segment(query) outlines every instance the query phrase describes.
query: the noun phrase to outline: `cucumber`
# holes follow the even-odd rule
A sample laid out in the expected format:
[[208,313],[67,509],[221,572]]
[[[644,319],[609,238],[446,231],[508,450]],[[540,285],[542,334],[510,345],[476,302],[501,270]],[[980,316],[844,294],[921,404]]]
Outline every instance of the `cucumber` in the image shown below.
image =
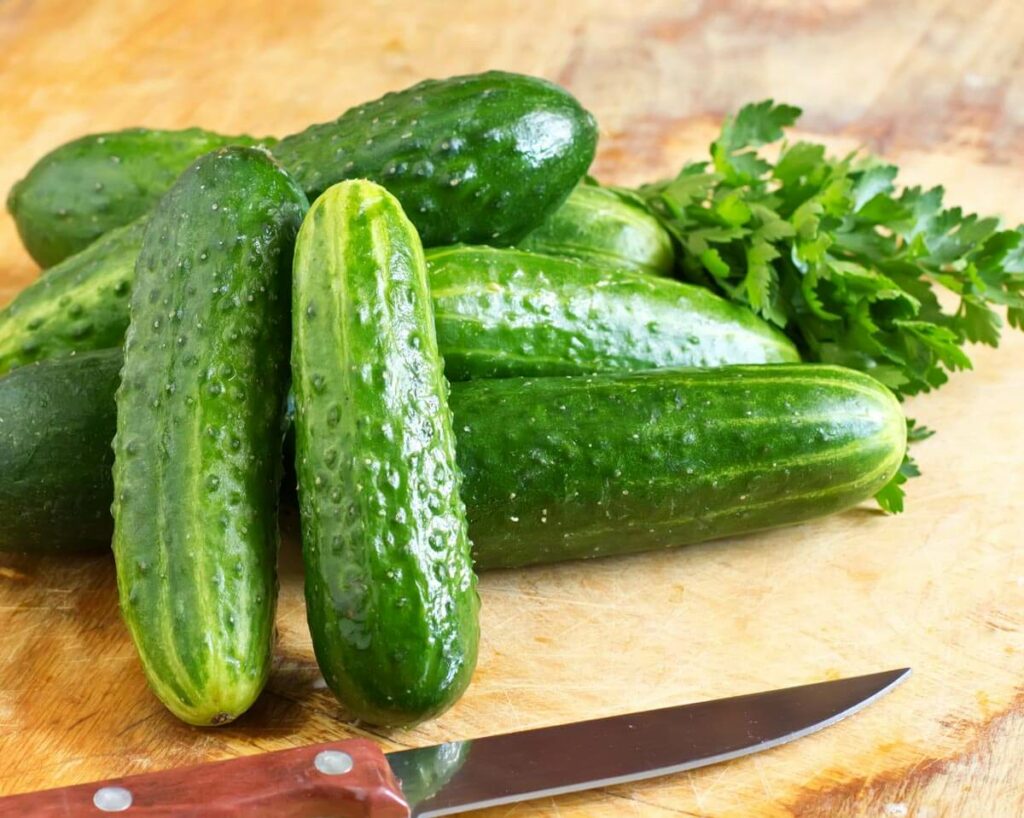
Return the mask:
[[114,481],[114,552],[122,612],[153,691],[175,715],[193,725],[228,723],[251,706],[269,674],[276,588],[277,510],[285,395],[288,381],[289,272],[294,239],[307,204],[304,194],[263,149],[227,147],[197,159],[161,200],[148,223],[137,265],[121,383],[117,393]]
[[[901,411],[884,387],[858,373],[831,367],[774,365],[691,372],[668,370],[627,376],[611,375],[480,381],[453,385],[450,398],[467,511],[478,570],[665,547],[796,522],[853,505],[871,496],[899,464],[906,443]],[[32,365],[0,379],[0,462],[18,464],[16,482],[0,477],[0,549],[45,551],[107,545],[110,521],[101,520],[112,498],[107,447],[114,425],[111,383],[117,377],[121,352],[113,350]],[[738,397],[712,420],[708,418],[727,396]],[[699,390],[711,390],[711,404],[702,403]],[[726,510],[745,494],[740,511]],[[37,458],[51,450],[56,454],[41,462]]]
[[[522,375],[566,374],[671,366],[715,366],[733,363],[798,361],[797,349],[786,337],[743,307],[729,303],[704,288],[644,274],[518,250],[463,246],[431,250],[427,253],[438,338],[449,380]],[[127,322],[127,298],[117,295],[130,288],[129,245],[140,238],[131,227],[125,233],[104,239],[27,287],[0,316],[0,373],[21,362],[115,344]],[[97,264],[91,255],[109,242],[119,250],[109,266]]]
[[453,385],[460,463],[476,558],[482,567],[512,567],[570,559],[624,554],[682,545],[794,523],[844,509],[872,496],[891,479],[901,464],[906,444],[906,424],[898,402],[884,386],[862,373],[833,366],[780,364],[564,378],[513,379]]
[[477,660],[478,600],[470,553],[442,361],[435,337],[426,267],[420,240],[397,200],[375,183],[359,180],[331,186],[313,205],[299,233],[294,260],[292,366],[295,401],[296,461],[305,566],[307,614],[317,660],[329,687],[355,717],[375,724],[403,725],[422,721],[447,709],[465,690]]
[[511,243],[523,237],[565,200],[592,164],[598,135],[593,117],[564,89],[538,78],[498,71],[427,81],[349,110],[334,122],[316,125],[284,139],[273,148],[276,156],[312,198],[342,179],[367,178],[382,184],[398,199],[427,246],[464,242]]
[[575,189],[562,206],[557,209],[542,223],[517,244],[519,248],[533,252],[574,257],[584,261],[659,275],[671,275],[674,265],[674,251],[670,235],[650,213],[626,201],[613,191],[593,184],[582,184]]
[[24,289],[0,314],[0,374],[27,363],[71,353],[120,345],[129,322],[130,296],[135,264],[140,249],[145,228],[145,216],[127,225],[110,231],[84,250],[64,260]]
[[[593,118],[566,90],[536,77],[493,71],[482,74],[427,81],[354,108],[332,122],[318,124],[282,140],[273,147],[276,157],[313,199],[334,182],[350,178],[371,178],[397,195],[427,245],[463,242],[513,243],[537,225],[563,201],[586,172],[594,156],[598,132]],[[195,157],[223,144],[253,142],[252,138],[221,136],[197,129],[170,131],[130,130],[84,137],[62,146],[41,159],[12,190],[7,203],[30,254],[47,267],[80,250],[108,230],[126,224],[147,211]]]
[[662,367],[706,367],[737,363],[798,362],[798,352],[786,337],[744,308],[724,301],[706,289],[665,278],[519,250],[472,246],[458,246],[427,251],[439,345],[445,358],[447,377],[452,381],[532,375],[580,374]]
[[113,522],[109,512],[113,493],[110,470],[114,459],[111,446],[116,424],[115,392],[118,386],[121,360],[120,350],[108,350],[29,365],[0,378],[0,549],[39,553],[79,551],[110,547]]
[[9,193],[7,205],[27,250],[42,267],[49,267],[78,252],[112,229],[125,225],[147,212],[186,167],[200,155],[229,144],[251,145],[259,141],[247,136],[226,136],[195,128],[183,130],[133,129],[88,135],[61,145],[38,161],[24,178],[15,184]]

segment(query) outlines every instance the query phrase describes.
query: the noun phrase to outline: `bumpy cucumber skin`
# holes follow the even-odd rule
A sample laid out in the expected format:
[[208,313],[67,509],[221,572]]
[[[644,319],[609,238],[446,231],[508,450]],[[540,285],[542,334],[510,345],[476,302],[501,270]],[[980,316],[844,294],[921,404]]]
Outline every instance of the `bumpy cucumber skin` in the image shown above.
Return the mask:
[[0,550],[42,553],[82,551],[109,547],[112,530],[110,504],[113,493],[110,469],[114,460],[111,446],[116,424],[115,392],[118,386],[121,357],[119,350],[107,350],[58,361],[29,365],[0,379]]
[[657,275],[671,275],[674,264],[674,252],[671,237],[656,219],[648,213],[625,201],[614,192],[596,185],[584,184],[577,187],[562,205],[549,215],[547,219],[516,245],[521,249],[539,253],[573,257],[589,263],[600,264]]
[[180,130],[132,129],[88,135],[59,146],[38,161],[24,178],[15,184],[8,195],[7,207],[14,219],[25,247],[40,266],[49,267],[82,250],[108,231],[127,224],[147,212],[183,170],[200,155],[229,144],[251,145],[258,141],[249,136],[226,136],[195,128]]
[[[773,363],[799,360],[795,346],[785,336],[741,306],[734,305],[698,286],[612,267],[519,250],[472,246],[458,246],[427,251],[438,340],[449,380],[526,375],[580,374],[674,366],[706,367],[741,363]],[[115,239],[106,237],[29,287],[0,318],[0,371],[31,357],[40,358],[96,347],[101,339],[114,344],[127,322],[127,298],[116,295],[131,287],[126,249],[107,266],[87,257]],[[28,329],[33,320],[43,320],[39,327]],[[78,334],[86,323],[91,332]]]
[[730,366],[706,371],[681,370],[573,378],[513,379],[453,385],[460,463],[476,558],[480,567],[507,567],[658,549],[791,524],[844,509],[874,495],[900,466],[906,445],[906,424],[898,403],[886,388],[864,374],[838,367],[810,365]]
[[447,709],[467,687],[476,661],[478,636],[478,600],[470,556],[443,365],[436,343],[425,263],[419,238],[397,200],[378,185],[362,180],[336,184],[314,203],[298,237],[294,261],[292,370],[295,401],[296,457],[306,574],[307,615],[318,662],[330,688],[355,717],[375,724],[400,725],[422,721]]
[[794,362],[800,359],[792,341],[744,308],[725,301],[704,288],[636,272],[518,250],[475,246],[457,246],[427,251],[439,345],[445,357],[446,373],[451,381],[533,375],[585,374],[603,371],[626,371],[660,367],[708,367],[728,364]]
[[[905,438],[899,408],[880,386],[855,373],[816,366],[719,369],[719,377],[735,371],[744,402],[767,398],[787,413],[812,403],[832,421],[808,424],[806,413],[776,422],[786,434],[776,443],[763,413],[743,414],[728,437],[714,423],[705,430],[680,427],[693,403],[688,393],[695,385],[709,389],[711,373],[655,372],[625,378],[614,375],[510,381],[506,386],[486,380],[454,385],[450,398],[466,505],[478,569],[656,549],[808,519],[868,498],[900,460]],[[0,416],[6,424],[0,437],[4,462],[34,464],[17,472],[22,480],[0,492],[0,547],[9,550],[69,550],[90,545],[75,529],[79,519],[89,521],[95,545],[106,545],[110,535],[99,516],[111,501],[111,484],[102,447],[115,426],[111,387],[121,363],[116,350],[33,365],[0,380]],[[701,477],[708,437],[745,447],[744,431],[762,445],[743,448],[735,465],[751,470],[749,478],[771,504],[749,517],[738,513],[672,524],[663,509],[678,508],[680,517],[725,489],[735,493],[743,478],[730,474],[717,490]],[[805,459],[798,469],[774,456],[777,448],[793,452],[798,460],[816,452],[820,462]],[[646,451],[632,434],[659,444],[650,464],[636,462]],[[607,505],[631,497],[635,507],[604,519]],[[828,493],[819,503],[813,498],[797,499],[809,488]],[[830,440],[815,440],[834,426],[843,432]],[[656,528],[642,526],[652,508],[658,516]],[[57,455],[41,464],[35,458],[52,449]],[[878,468],[882,471],[863,484],[855,481]],[[716,404],[705,406],[698,401],[695,409],[706,415]],[[713,467],[718,465],[716,450],[706,449]],[[42,406],[38,425],[28,410]],[[557,519],[567,520],[559,531],[548,527]],[[630,526],[626,512],[644,515]],[[751,385],[746,372],[765,381]]]
[[33,361],[120,345],[129,322],[130,296],[135,264],[142,242],[146,222],[144,216],[128,225],[112,230],[85,249],[59,263],[23,290],[0,314],[0,374]]
[[114,482],[114,549],[122,611],[153,691],[176,716],[195,725],[225,724],[246,710],[262,689],[269,673],[276,589],[277,507],[285,395],[288,381],[289,273],[294,238],[307,206],[305,196],[262,149],[226,147],[198,159],[162,198],[150,219],[137,265],[122,379],[117,394]]
[[591,165],[598,136],[593,117],[564,89],[535,77],[493,71],[481,74],[426,81],[351,109],[333,122],[319,124],[281,140],[272,150],[287,170],[302,184],[312,199],[341,179],[367,178],[381,184],[396,196],[419,232],[424,246],[469,242],[503,245],[519,240],[563,202]]

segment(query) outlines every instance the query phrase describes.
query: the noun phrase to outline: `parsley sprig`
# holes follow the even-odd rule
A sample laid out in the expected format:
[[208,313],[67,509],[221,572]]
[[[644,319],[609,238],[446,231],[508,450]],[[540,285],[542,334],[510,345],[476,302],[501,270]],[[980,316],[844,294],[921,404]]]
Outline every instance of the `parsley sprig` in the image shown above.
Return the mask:
[[[861,151],[834,158],[819,144],[784,141],[784,130],[797,122],[801,109],[769,100],[747,105],[725,122],[707,161],[687,163],[676,177],[619,193],[656,214],[678,244],[680,275],[744,305],[784,330],[797,344],[805,360],[837,364],[868,372],[902,397],[935,389],[947,381],[949,372],[972,366],[964,347],[969,341],[997,346],[1004,322],[997,309],[1005,306],[1008,324],[1024,329],[1024,228],[1004,229],[997,218],[983,218],[943,204],[944,188],[898,187],[897,168]],[[920,472],[909,456],[894,479],[876,497],[886,511],[897,512],[903,509],[903,483]],[[910,421],[910,439],[928,436]],[[761,150],[778,142],[777,150]]]
[[[782,142],[785,128],[795,124],[801,109],[768,101],[748,105],[726,121],[710,150],[710,161],[687,163],[676,177],[623,193],[640,200],[660,218],[679,244],[681,275],[743,304],[786,331],[799,346],[805,360],[833,363],[867,371],[903,397],[942,386],[950,372],[972,366],[963,346],[969,341],[997,346],[1003,322],[995,307],[1006,307],[1009,324],[1024,328],[1024,229],[1004,229],[997,218],[983,218],[943,204],[943,188],[897,187],[897,167],[860,152],[832,158],[821,144]],[[774,163],[759,148],[781,141]],[[955,303],[945,306],[936,293],[946,289]]]

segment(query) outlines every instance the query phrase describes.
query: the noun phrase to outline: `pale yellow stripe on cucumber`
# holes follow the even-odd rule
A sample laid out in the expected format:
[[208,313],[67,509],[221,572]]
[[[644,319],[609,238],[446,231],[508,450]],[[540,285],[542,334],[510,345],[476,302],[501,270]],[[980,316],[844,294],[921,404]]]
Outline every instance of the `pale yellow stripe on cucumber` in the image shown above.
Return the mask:
[[[223,660],[226,650],[231,653],[232,647],[223,643],[224,629],[218,611],[219,594],[213,595],[210,588],[213,577],[209,572],[209,563],[213,562],[213,572],[224,567],[209,559],[191,559],[192,577],[197,596],[205,614],[201,621],[208,621],[211,615],[217,626],[203,635],[207,640],[206,667],[199,669],[196,690],[196,701],[192,709],[195,719],[204,721],[221,714],[209,712],[210,707],[227,709],[229,704],[233,710],[237,702],[227,702],[223,694],[233,688],[227,666]],[[211,531],[217,531],[201,513],[187,514],[189,541],[187,550],[196,553],[207,552],[206,543]],[[189,448],[198,453],[204,448],[203,421],[207,402],[205,389],[198,389],[196,404],[187,431],[190,439]],[[193,466],[187,469],[188,507],[197,511],[206,507],[205,474]],[[232,598],[232,606],[244,611],[251,610],[250,583],[241,581]],[[230,525],[219,535],[227,539],[235,536],[234,527]],[[250,634],[236,634],[235,644],[248,639]],[[209,553],[224,552],[217,548],[209,549]],[[239,713],[229,712],[230,717]]]
[[463,355],[468,358],[478,359],[483,358],[527,362],[532,364],[545,363],[553,366],[570,364],[580,369],[581,374],[589,371],[585,366],[567,359],[556,357],[546,357],[533,354],[516,354],[491,348],[485,350],[475,349],[465,349],[446,347],[443,356],[453,358],[457,355]]
[[[564,248],[568,251],[564,255],[570,259],[575,259],[571,251],[582,254],[588,257],[597,257],[603,260],[608,259],[609,266],[622,272],[627,272],[637,275],[654,275],[650,273],[639,273],[635,271],[639,263],[630,264],[622,262],[619,254],[606,250],[590,246],[573,244],[566,242],[558,242],[555,246],[560,249]],[[551,251],[540,252],[536,250],[525,251],[547,256]],[[581,265],[587,263],[580,260]],[[558,257],[563,254],[554,254]],[[645,267],[650,265],[641,265]]]
[[[826,365],[781,363],[764,365],[741,364],[730,367],[720,367],[701,369],[674,368],[670,367],[646,371],[663,373],[676,372],[683,377],[688,373],[714,373],[714,376],[694,378],[699,388],[729,386],[739,389],[751,385],[779,386],[783,385],[814,386],[833,388],[838,387],[870,398],[877,403],[889,402],[890,397],[881,384],[873,381],[868,376],[835,367],[827,373],[823,372],[819,377],[806,376],[806,369],[817,368],[820,372]],[[616,388],[628,383],[631,378],[643,378],[645,373],[635,372],[604,373],[601,377],[616,381]],[[761,373],[752,377],[747,374],[755,370],[767,369],[776,374],[768,375]],[[784,376],[786,372],[805,372],[802,377]],[[744,369],[742,378],[738,377],[737,368]],[[864,384],[861,378],[867,378],[869,382]],[[897,405],[894,397],[891,402]]]
[[[770,343],[774,348],[787,352],[792,356],[792,346],[775,335],[766,324],[763,329],[756,325],[748,327],[724,322],[702,326],[699,331],[703,336],[717,338],[740,334],[755,337],[766,343]],[[468,286],[436,290],[432,290],[432,297],[435,303],[442,298],[455,298],[502,294],[506,289],[503,285],[491,283],[478,286]],[[435,320],[444,319],[452,323],[467,324],[480,324],[475,318],[457,313],[438,311],[435,315]],[[637,275],[651,275],[649,274],[637,273]]]
[[[156,649],[160,651],[162,661],[156,662],[147,659],[143,664],[150,684],[167,707],[177,714],[191,712],[191,707],[181,700],[179,693],[147,670],[152,665],[169,664],[174,673],[179,687],[191,695],[193,701],[198,700],[200,691],[189,674],[175,647],[173,614],[174,604],[172,589],[174,582],[161,582],[160,587],[160,644]],[[165,487],[167,470],[165,458],[160,455],[159,449],[163,444],[160,432],[153,442],[158,451],[153,453],[156,459],[154,496],[156,505],[159,576],[169,577],[171,573],[170,549],[165,534],[169,529]],[[140,653],[147,653],[143,646],[149,643],[136,639]],[[177,356],[178,346],[174,345],[171,354],[172,366]]]
[[[351,324],[352,300],[349,285],[347,253],[349,249],[350,226],[347,218],[354,207],[358,207],[353,183],[342,183],[342,186],[329,190],[319,204],[324,212],[323,223],[314,227],[318,238],[325,250],[323,257],[331,259],[330,270],[326,282],[319,281],[321,270],[314,270],[312,274],[316,285],[312,293],[321,296],[320,288],[326,284],[327,312],[325,319],[329,337],[329,349],[334,351],[337,369],[341,378],[348,378],[351,370],[351,343],[349,331]],[[312,380],[314,373],[308,370],[305,374],[307,382],[306,391],[307,397],[315,393]],[[338,221],[329,218],[332,213],[342,216]],[[307,354],[318,346],[306,346]],[[318,321],[317,326],[324,327],[323,322]]]
[[425,250],[425,256],[428,262],[435,259],[444,258],[451,255],[464,253],[475,248],[473,245],[464,245],[456,244],[445,247],[433,248]]
[[[812,465],[833,460],[838,464],[844,459],[853,457],[862,458],[881,449],[890,449],[891,439],[874,436],[869,443],[862,440],[854,440],[839,447],[827,449],[813,454],[797,455],[781,459],[768,458],[748,465],[716,469],[712,472],[688,475],[688,479],[707,483],[724,478],[741,478],[762,471],[768,474],[768,467],[771,471],[808,465]],[[678,484],[678,478],[666,477],[648,480],[645,485],[649,486],[670,486]],[[893,456],[882,462],[884,466],[897,465],[902,459],[902,452],[898,460]]]
[[[816,500],[851,491],[878,481],[880,477],[893,467],[893,463],[885,463],[856,479],[820,490],[756,503],[742,503],[700,515],[691,515],[659,521],[654,525],[661,528],[672,527],[688,523],[712,520],[742,511],[754,511],[778,507],[784,505]],[[622,533],[619,528],[591,526],[571,533],[565,539],[570,542],[574,539],[599,535],[605,533]],[[636,527],[650,527],[648,523]]]

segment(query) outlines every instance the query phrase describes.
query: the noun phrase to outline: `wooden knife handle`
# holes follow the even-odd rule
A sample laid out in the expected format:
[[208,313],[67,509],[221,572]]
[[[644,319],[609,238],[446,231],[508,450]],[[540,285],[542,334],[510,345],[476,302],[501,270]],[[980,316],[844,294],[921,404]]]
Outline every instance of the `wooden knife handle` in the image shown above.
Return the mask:
[[198,766],[0,798],[0,818],[98,818],[119,814],[129,818],[331,818],[409,818],[409,808],[401,793],[401,789],[380,749],[371,741],[356,739],[250,756]]

